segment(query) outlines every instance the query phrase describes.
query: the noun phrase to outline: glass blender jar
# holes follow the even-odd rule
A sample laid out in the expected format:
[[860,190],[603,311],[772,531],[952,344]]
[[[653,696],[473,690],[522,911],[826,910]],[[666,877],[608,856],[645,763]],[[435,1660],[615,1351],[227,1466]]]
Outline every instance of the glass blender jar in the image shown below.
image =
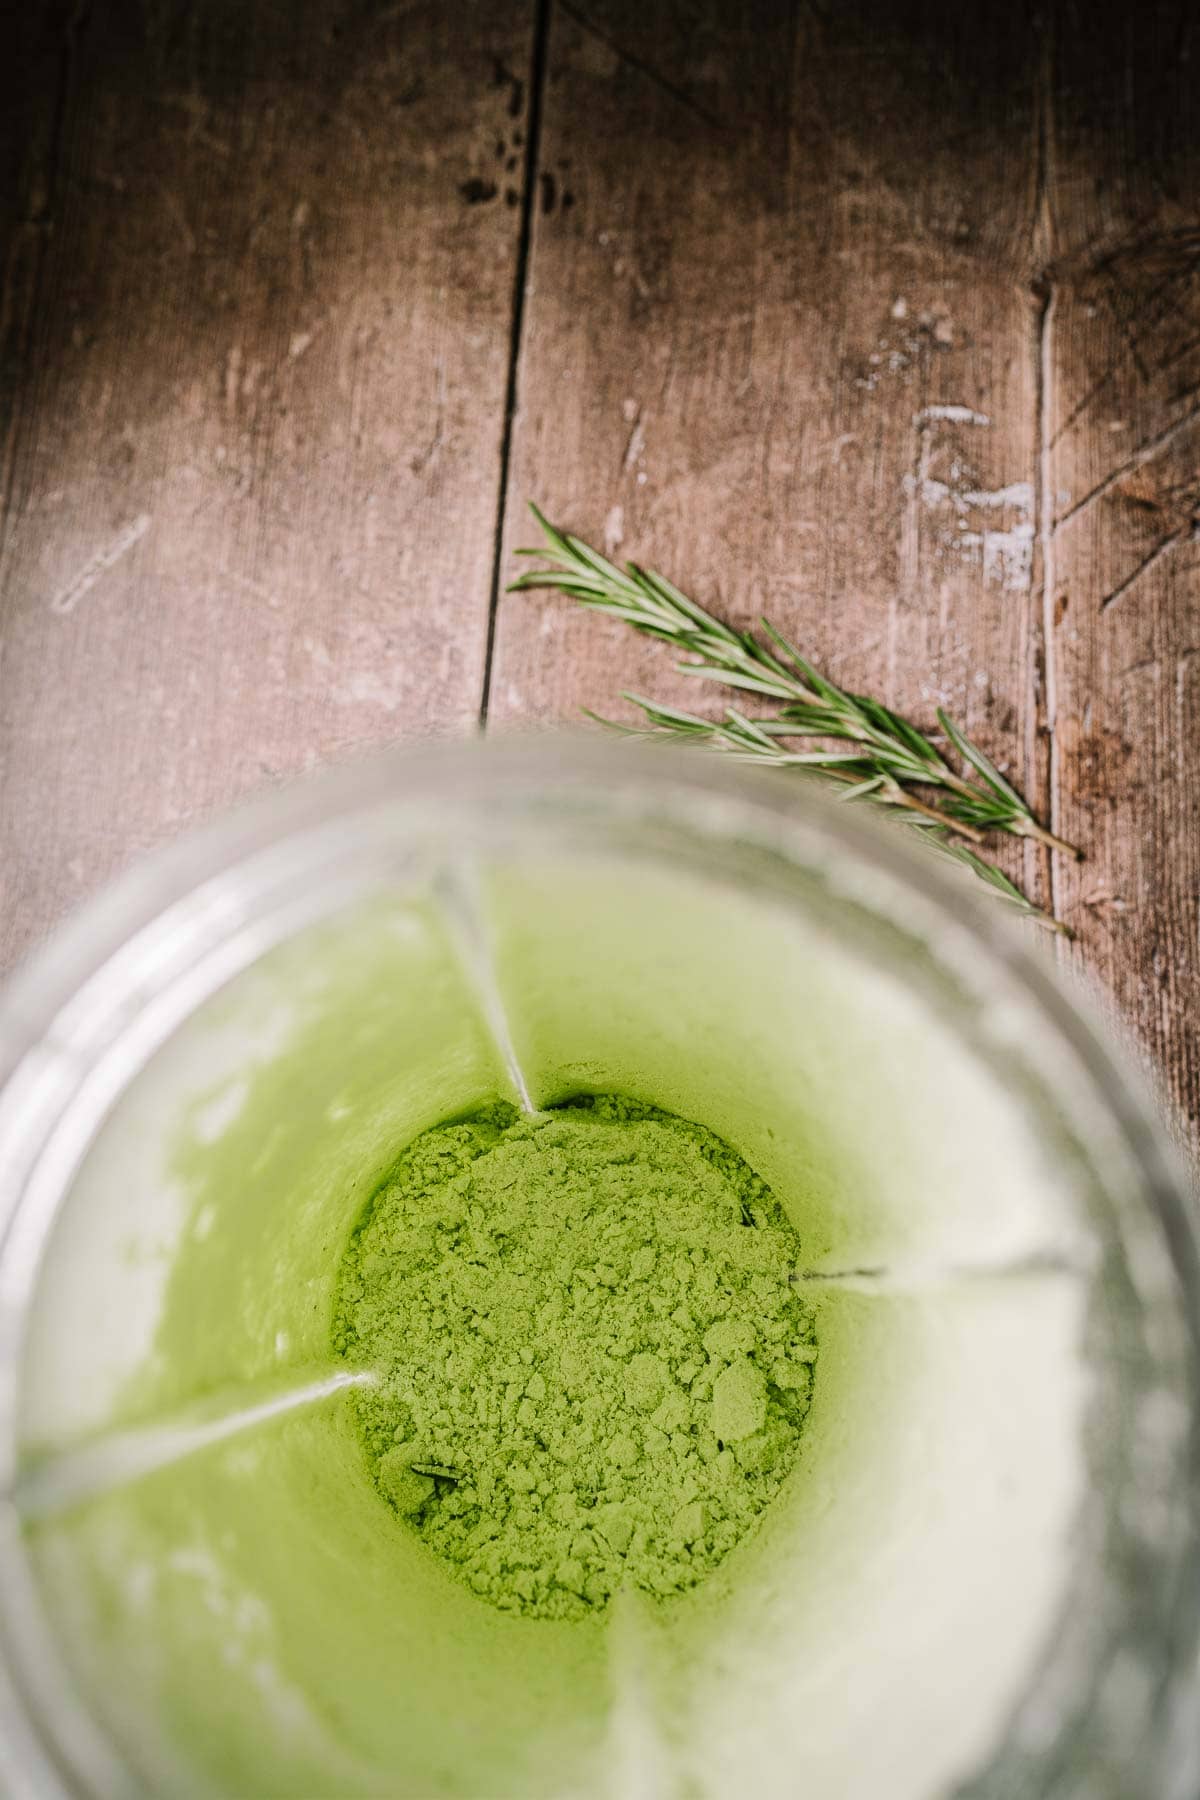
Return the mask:
[[[84,912],[13,981],[0,1009],[0,1712],[10,1784],[18,1795],[779,1796],[1191,1800],[1200,1770],[1192,1693],[1200,1616],[1200,1382],[1197,1238],[1176,1174],[1132,1078],[1004,909],[874,820],[779,778],[681,755],[553,736],[388,756],[274,795],[146,863]],[[452,1581],[372,1487],[352,1423],[352,1372],[330,1350],[332,1288],[343,1246],[372,1193],[417,1133],[501,1097],[530,1109],[612,1090],[712,1128],[768,1181],[798,1228],[821,1351],[797,1466],[758,1529],[693,1593],[658,1606],[626,1593],[582,1624],[506,1616]]]

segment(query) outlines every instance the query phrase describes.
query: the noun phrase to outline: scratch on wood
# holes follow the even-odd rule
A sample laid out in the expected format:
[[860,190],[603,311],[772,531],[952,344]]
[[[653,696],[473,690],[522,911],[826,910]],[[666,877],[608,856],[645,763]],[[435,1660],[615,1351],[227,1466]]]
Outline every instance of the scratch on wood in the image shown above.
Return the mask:
[[[1121,359],[1119,355],[1110,360],[1098,376],[1093,380],[1053,434],[1050,445],[1055,448],[1079,420],[1102,391],[1115,377],[1121,365]],[[1140,316],[1144,331],[1157,328],[1172,310],[1172,288],[1185,272],[1177,269],[1147,293],[1141,303]],[[1157,367],[1160,375],[1183,355],[1188,353],[1196,344],[1190,344]]]
[[634,418],[622,459],[621,470],[623,474],[627,474],[633,470],[640,461],[644,453],[645,445],[645,431],[639,410]]
[[304,330],[292,333],[289,341],[288,352],[289,359],[298,360],[305,354],[313,342],[319,326],[309,330]]
[[1135,584],[1147,573],[1170,551],[1191,535],[1193,531],[1193,522],[1189,519],[1181,527],[1164,538],[1102,602],[1099,610],[1103,613],[1124,597]]
[[433,432],[427,445],[410,459],[410,468],[413,474],[421,474],[434,463],[441,450],[444,440],[444,419],[447,393],[444,358],[438,357],[435,363],[435,418]]
[[1129,678],[1153,670],[1157,678],[1161,665],[1160,657],[1150,656],[1141,659],[1131,664],[1119,672],[1117,679],[1123,681]]
[[969,424],[981,426],[990,426],[991,420],[989,416],[964,404],[932,404],[921,408],[914,416],[914,425],[918,428],[926,424],[940,421]]
[[961,511],[970,508],[992,509],[1011,507],[1027,513],[1032,509],[1034,499],[1033,485],[1026,481],[1013,482],[995,490],[963,489],[937,479],[927,478],[921,484],[921,498],[927,506],[949,501]]
[[1118,367],[1118,360],[1114,360],[1090,385],[1050,439],[1050,448],[1055,448],[1087,410],[1091,403],[1114,378]]
[[[1200,334],[1187,340],[1173,352],[1158,364],[1157,371],[1160,375],[1166,373],[1178,363],[1200,348]],[[1175,399],[1182,397],[1176,394]]]
[[50,610],[59,614],[69,614],[104,574],[110,569],[144,536],[152,521],[150,515],[144,513],[139,515],[108,544],[100,549],[88,560],[71,581],[53,597],[50,603]]
[[622,64],[642,75],[646,80],[712,129],[721,133],[725,130],[724,122],[711,113],[684,89],[678,86],[654,67],[629,51],[607,32],[567,0],[560,0],[561,10],[583,30],[614,53]]
[[1054,529],[1059,530],[1096,501],[1112,490],[1123,478],[1152,459],[1181,435],[1200,417],[1200,406],[1196,406],[1143,444],[1098,484],[1057,519]]

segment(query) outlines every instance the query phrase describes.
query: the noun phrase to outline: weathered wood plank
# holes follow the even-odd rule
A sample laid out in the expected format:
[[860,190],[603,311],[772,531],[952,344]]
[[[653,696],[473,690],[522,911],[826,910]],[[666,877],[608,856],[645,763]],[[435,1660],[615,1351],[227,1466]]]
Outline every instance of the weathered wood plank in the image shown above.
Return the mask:
[[[929,724],[943,703],[1022,780],[1037,750],[1035,569],[1038,303],[1029,283],[1038,138],[1036,45],[1019,13],[873,0],[836,8],[705,5],[671,26],[631,0],[555,7],[540,159],[552,199],[536,221],[505,536],[508,550],[532,537],[520,504],[526,496],[595,541],[655,563],[739,623],[765,610],[844,682],[873,689]],[[582,702],[610,708],[621,686],[701,707],[712,693],[671,674],[665,655],[554,597],[514,596],[501,604],[490,704],[493,721],[571,716]]]
[[11,959],[72,902],[141,848],[265,779],[386,738],[475,720],[482,680],[519,209],[504,200],[520,164],[534,8],[480,0],[465,19],[432,0],[403,7],[328,0],[150,4],[101,0],[88,10],[52,8],[27,27],[6,77],[39,119],[20,168],[10,145],[6,414],[10,500],[0,554],[3,656],[0,963]]
[[[1053,892],[1081,935],[1080,956],[1113,990],[1194,1126],[1200,1118],[1200,1011],[1195,802],[1200,628],[1196,620],[1197,136],[1187,6],[1172,3],[1109,22],[1063,2],[1054,18],[872,0],[839,9],[708,9],[696,27],[672,33],[627,0],[606,1],[556,9],[541,163],[577,203],[537,218],[505,547],[530,540],[518,503],[531,494],[588,536],[655,561],[741,622],[765,607],[845,681],[878,690],[925,722],[946,703],[1089,855],[1079,871],[1057,864]],[[696,705],[698,689],[671,675],[662,656],[554,598],[519,597],[501,607],[490,702],[494,720],[571,715],[581,702],[606,705],[621,685]],[[1050,865],[1031,850],[1010,864],[1046,900]]]
[[1048,574],[1048,673],[1056,755],[1056,806],[1060,828],[1088,847],[1087,864],[1062,873],[1060,900],[1078,930],[1082,960],[1101,976],[1166,1081],[1195,1145],[1200,1135],[1200,213],[1200,110],[1193,59],[1200,53],[1194,6],[1161,2],[1131,14],[1112,12],[1099,36],[1083,13],[1066,4],[1053,48],[1051,298],[1044,352],[1050,381],[1045,476],[1054,523]]

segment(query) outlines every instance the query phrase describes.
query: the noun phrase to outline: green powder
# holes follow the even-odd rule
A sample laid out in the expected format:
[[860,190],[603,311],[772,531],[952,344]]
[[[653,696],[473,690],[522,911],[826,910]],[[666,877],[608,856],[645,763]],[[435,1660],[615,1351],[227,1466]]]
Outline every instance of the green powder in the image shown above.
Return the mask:
[[619,1097],[599,1095],[529,1118],[500,1105],[416,1138],[368,1207],[343,1257],[332,1336],[338,1354],[380,1375],[354,1399],[375,1482],[399,1515],[480,1596],[506,1610],[549,1618],[583,1618],[629,1582],[663,1599],[691,1589],[729,1553],[771,1501],[792,1465],[809,1403],[815,1349],[811,1313],[788,1278],[799,1260],[800,1240],[767,1187],[729,1147],[702,1127]]

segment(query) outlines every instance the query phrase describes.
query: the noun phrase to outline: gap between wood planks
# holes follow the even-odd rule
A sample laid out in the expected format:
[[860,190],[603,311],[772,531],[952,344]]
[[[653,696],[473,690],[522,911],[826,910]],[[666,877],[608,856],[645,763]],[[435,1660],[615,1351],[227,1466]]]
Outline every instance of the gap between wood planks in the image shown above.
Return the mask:
[[[1043,23],[1041,46],[1035,73],[1033,164],[1034,186],[1030,240],[1031,261],[1034,271],[1029,286],[1036,308],[1032,350],[1034,362],[1033,481],[1038,582],[1030,597],[1028,639],[1025,645],[1028,715],[1025,755],[1025,791],[1033,795],[1035,807],[1052,832],[1057,829],[1059,775],[1056,730],[1057,691],[1053,618],[1055,563],[1051,430],[1054,393],[1054,328],[1055,288],[1051,270],[1055,235],[1053,199],[1055,123],[1056,13]],[[1025,860],[1039,869],[1032,891],[1044,890],[1046,909],[1058,918],[1060,895],[1056,860],[1048,848],[1033,845]],[[1037,737],[1040,728],[1046,735],[1045,767],[1039,769]]]
[[481,728],[486,727],[490,701],[498,609],[501,591],[503,543],[508,494],[512,439],[517,404],[525,306],[539,160],[551,0],[536,0],[528,85],[529,99],[519,225],[512,295],[506,387],[499,462],[492,563],[479,721]]

